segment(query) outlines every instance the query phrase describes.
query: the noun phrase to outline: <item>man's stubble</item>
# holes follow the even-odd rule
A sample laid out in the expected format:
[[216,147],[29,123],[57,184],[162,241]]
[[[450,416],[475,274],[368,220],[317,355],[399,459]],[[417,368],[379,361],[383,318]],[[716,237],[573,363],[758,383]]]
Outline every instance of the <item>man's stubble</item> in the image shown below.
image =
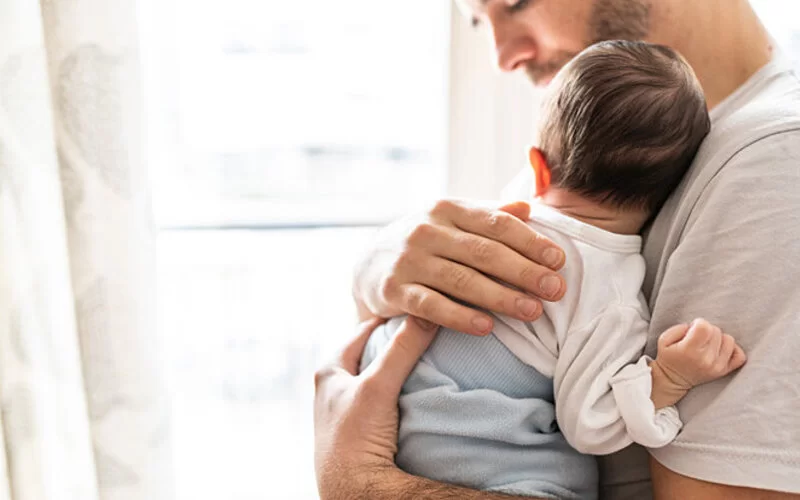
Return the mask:
[[[628,40],[637,41],[646,38],[650,30],[652,0],[595,0],[590,15],[587,40],[585,44],[587,47],[598,42],[610,40]],[[554,74],[578,54],[577,53],[562,51],[549,61],[542,63],[530,62],[525,68],[525,72],[534,83],[538,83]]]

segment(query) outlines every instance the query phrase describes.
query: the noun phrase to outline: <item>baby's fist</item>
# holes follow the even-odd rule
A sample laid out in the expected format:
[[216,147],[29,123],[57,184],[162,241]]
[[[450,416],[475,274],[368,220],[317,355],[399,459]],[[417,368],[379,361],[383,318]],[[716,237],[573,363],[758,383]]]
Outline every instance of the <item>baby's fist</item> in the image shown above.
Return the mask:
[[744,364],[746,359],[744,352],[731,336],[722,332],[720,328],[703,319],[697,319],[689,325],[678,325],[669,329],[660,336],[658,343],[658,352],[656,362],[670,379],[684,390],[724,377]]

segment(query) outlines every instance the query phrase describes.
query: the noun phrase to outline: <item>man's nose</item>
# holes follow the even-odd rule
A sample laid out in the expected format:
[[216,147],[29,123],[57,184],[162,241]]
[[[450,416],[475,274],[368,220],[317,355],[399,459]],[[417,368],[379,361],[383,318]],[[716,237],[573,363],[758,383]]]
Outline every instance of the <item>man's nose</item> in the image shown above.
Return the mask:
[[525,30],[526,26],[520,26],[506,14],[495,9],[488,9],[487,15],[491,28],[496,54],[496,64],[503,71],[510,72],[519,68],[529,61],[536,58],[536,45],[529,33]]

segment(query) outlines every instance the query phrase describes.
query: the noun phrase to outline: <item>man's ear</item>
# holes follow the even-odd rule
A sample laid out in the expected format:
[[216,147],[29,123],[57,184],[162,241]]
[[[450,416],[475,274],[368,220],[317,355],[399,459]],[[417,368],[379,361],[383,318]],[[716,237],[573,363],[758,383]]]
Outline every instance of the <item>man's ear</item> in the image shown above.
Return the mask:
[[551,180],[551,173],[544,156],[540,149],[536,147],[532,147],[529,152],[529,160],[535,175],[535,196],[538,197],[544,195],[550,186]]

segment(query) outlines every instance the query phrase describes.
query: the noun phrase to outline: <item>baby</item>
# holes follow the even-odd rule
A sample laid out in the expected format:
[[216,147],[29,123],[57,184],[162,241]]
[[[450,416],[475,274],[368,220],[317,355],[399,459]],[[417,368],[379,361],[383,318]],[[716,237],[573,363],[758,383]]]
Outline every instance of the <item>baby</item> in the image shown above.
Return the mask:
[[[674,404],[692,387],[726,375],[743,364],[746,356],[732,338],[703,320],[672,327],[660,336],[656,360],[642,356],[648,335],[649,312],[640,291],[645,273],[639,232],[677,186],[710,128],[705,98],[691,68],[677,53],[666,47],[634,42],[603,42],[584,51],[558,73],[543,104],[539,129],[539,147],[529,151],[537,185],[529,225],[564,249],[567,259],[562,271],[568,294],[558,302],[545,304],[542,318],[528,323],[497,314],[493,333],[479,338],[443,328],[406,382],[400,401],[401,415],[397,464],[409,473],[474,488],[542,498],[592,499],[598,496],[596,461],[590,456],[613,453],[635,442],[648,447],[663,447],[677,436],[682,424]],[[374,358],[403,320],[396,317],[372,335],[362,361],[362,369]]]

